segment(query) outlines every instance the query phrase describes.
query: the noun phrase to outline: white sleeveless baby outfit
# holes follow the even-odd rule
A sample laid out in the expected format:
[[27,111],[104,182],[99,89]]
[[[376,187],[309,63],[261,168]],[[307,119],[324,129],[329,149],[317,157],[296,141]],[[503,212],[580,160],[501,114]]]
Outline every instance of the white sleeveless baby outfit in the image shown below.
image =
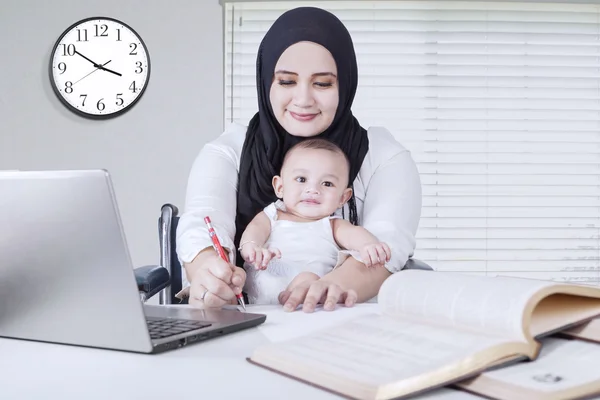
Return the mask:
[[281,253],[281,258],[271,260],[265,270],[257,270],[252,264],[244,263],[247,276],[244,288],[248,296],[249,304],[279,304],[278,296],[299,273],[305,271],[312,272],[321,277],[336,267],[344,258],[334,238],[331,223],[331,219],[340,217],[334,216],[329,216],[316,221],[308,222],[298,222],[286,220],[277,220],[277,209],[286,210],[283,202],[279,200],[263,208],[271,223],[271,233],[264,247],[271,247],[279,249]]

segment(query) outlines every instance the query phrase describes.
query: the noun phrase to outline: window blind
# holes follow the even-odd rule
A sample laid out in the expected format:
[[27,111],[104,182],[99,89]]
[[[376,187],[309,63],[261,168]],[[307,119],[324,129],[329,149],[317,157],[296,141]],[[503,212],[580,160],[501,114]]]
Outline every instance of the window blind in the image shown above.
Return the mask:
[[520,276],[600,285],[600,6],[593,4],[427,1],[361,1],[299,2],[283,1],[253,2],[225,3],[225,122],[236,121],[246,125],[257,109],[255,81],[256,50],[265,32],[283,11],[301,5],[314,5],[331,11],[343,21],[353,37],[359,65],[359,85],[353,111],[363,126],[384,126],[412,152],[423,183],[423,206],[415,256],[442,271],[458,271],[475,274]]

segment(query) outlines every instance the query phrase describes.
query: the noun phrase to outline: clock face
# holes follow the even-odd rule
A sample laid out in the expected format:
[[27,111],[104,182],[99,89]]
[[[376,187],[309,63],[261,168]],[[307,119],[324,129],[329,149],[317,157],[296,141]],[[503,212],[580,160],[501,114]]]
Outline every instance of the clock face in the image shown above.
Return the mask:
[[73,111],[81,115],[97,118],[105,118],[115,116],[128,110],[140,99],[146,88],[150,74],[150,61],[146,46],[134,30],[124,23],[111,18],[100,17],[86,19],[73,24],[58,39],[51,55],[50,66],[50,78],[54,91],[64,104]]

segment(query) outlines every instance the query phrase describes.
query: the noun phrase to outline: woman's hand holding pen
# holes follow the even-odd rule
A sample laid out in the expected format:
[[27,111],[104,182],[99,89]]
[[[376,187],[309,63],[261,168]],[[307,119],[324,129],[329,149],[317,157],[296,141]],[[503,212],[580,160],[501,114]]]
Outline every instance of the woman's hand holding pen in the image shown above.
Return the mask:
[[191,275],[190,284],[190,289],[189,304],[193,306],[217,308],[229,304],[237,304],[236,294],[241,293],[243,287],[246,279],[246,274],[244,270],[233,265],[223,260],[213,248],[207,248],[198,254],[198,256],[191,263],[186,266],[186,272]]

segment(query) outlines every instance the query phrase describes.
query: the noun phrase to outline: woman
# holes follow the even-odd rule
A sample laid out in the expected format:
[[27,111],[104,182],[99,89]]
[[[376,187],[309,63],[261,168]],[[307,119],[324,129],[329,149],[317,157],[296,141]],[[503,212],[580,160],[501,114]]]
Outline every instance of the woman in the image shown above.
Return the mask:
[[262,41],[257,54],[257,85],[259,110],[246,127],[233,123],[219,138],[205,145],[195,161],[189,177],[185,210],[180,219],[177,232],[177,253],[184,266],[189,286],[189,303],[196,306],[217,307],[235,302],[235,294],[240,293],[245,282],[245,271],[221,260],[213,249],[203,218],[209,215],[224,247],[233,263],[241,266],[243,261],[237,252],[240,236],[251,219],[268,204],[276,200],[271,183],[272,177],[278,173],[285,153],[294,144],[305,138],[318,136],[334,142],[345,152],[351,163],[350,179],[354,194],[342,214],[353,223],[361,225],[390,246],[393,255],[385,268],[365,268],[363,264],[351,257],[330,273],[317,280],[299,274],[278,298],[286,311],[295,310],[300,303],[304,312],[311,312],[320,301],[326,310],[333,310],[338,302],[348,306],[374,297],[385,279],[392,273],[399,271],[413,252],[421,207],[421,187],[417,169],[408,151],[394,140],[389,131],[381,128],[363,129],[350,111],[358,83],[357,64],[351,37],[339,18],[324,10],[307,6],[287,11],[277,19]]

